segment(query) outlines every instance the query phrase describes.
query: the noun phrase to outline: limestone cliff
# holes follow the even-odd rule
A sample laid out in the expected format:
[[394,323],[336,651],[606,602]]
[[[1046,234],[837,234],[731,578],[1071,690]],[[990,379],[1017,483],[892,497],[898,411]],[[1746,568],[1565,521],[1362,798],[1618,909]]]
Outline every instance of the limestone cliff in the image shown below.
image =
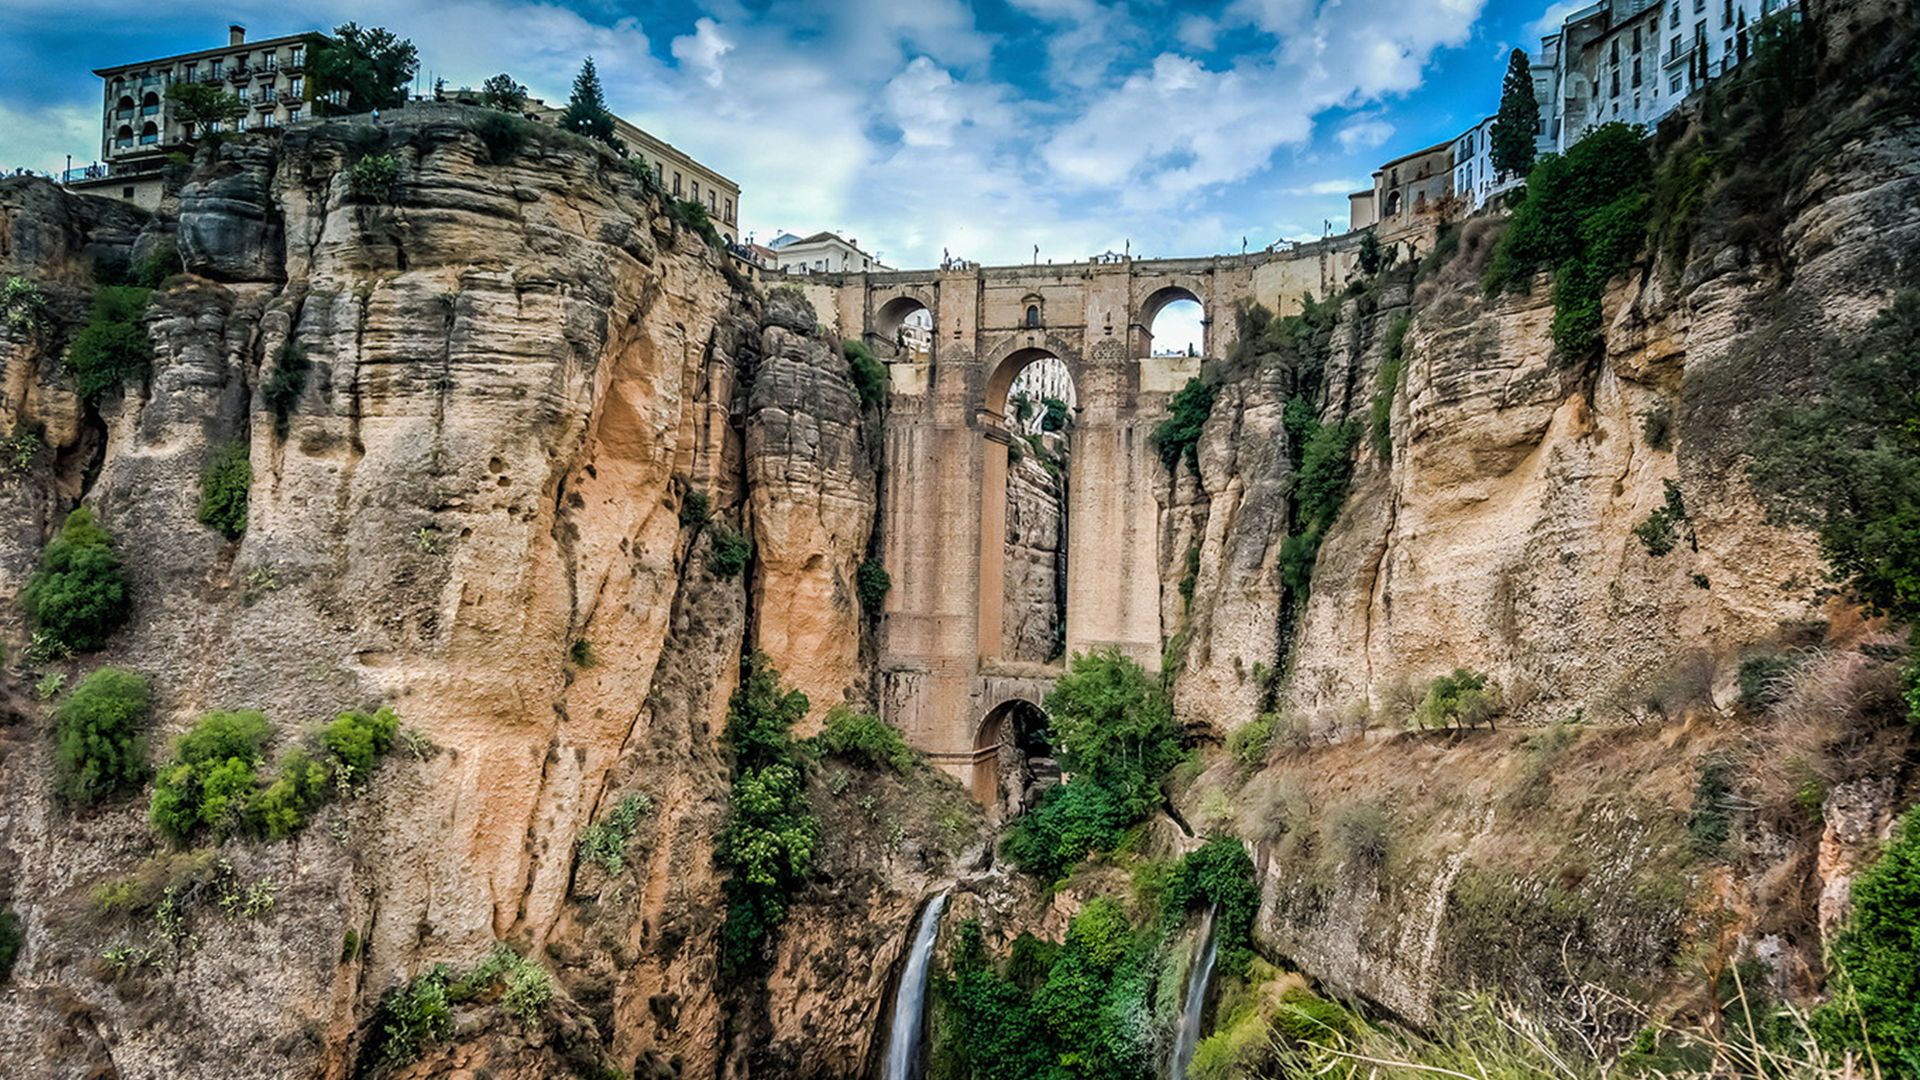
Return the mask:
[[[555,970],[559,989],[541,1036],[478,1013],[414,1068],[424,1076],[457,1065],[524,1077],[636,1061],[702,1075],[838,1075],[868,1053],[885,980],[857,992],[813,971],[883,970],[945,849],[922,844],[882,861],[865,891],[832,900],[875,932],[821,951],[826,925],[791,933],[778,978],[788,987],[754,1032],[731,1031],[712,938],[723,914],[711,849],[726,808],[727,760],[719,738],[742,649],[763,647],[820,706],[865,697],[852,573],[868,547],[874,485],[861,412],[834,342],[746,285],[604,147],[528,125],[506,136],[470,108],[413,108],[397,119],[316,124],[203,149],[177,195],[154,217],[22,179],[0,183],[0,264],[39,283],[56,317],[51,335],[0,339],[0,377],[9,432],[40,431],[45,447],[4,481],[12,521],[0,546],[0,583],[14,595],[61,516],[83,500],[114,535],[133,593],[134,620],[100,656],[33,663],[72,678],[104,661],[148,674],[156,694],[155,751],[205,709],[261,708],[288,742],[308,724],[360,703],[389,703],[417,735],[361,797],[339,803],[292,841],[222,846],[239,877],[273,882],[272,914],[252,921],[193,915],[191,943],[160,967],[99,974],[112,935],[91,912],[90,891],[158,850],[137,798],[76,814],[51,799],[47,705],[24,705],[4,736],[0,893],[25,922],[27,947],[0,1002],[8,1030],[40,1033],[0,1047],[0,1072],[24,1076],[341,1076],[378,1062],[356,1061],[380,996],[438,962],[469,966],[503,940]],[[179,252],[142,321],[155,348],[149,376],[84,408],[59,357],[103,261]],[[245,535],[235,544],[195,521],[203,463],[237,440],[253,466]],[[576,858],[581,831],[634,795],[644,807],[619,875]],[[811,1066],[754,1072],[750,1045],[804,1034]],[[757,552],[747,581],[710,554],[736,528]],[[363,183],[351,166],[377,154],[394,161],[391,184]],[[854,844],[881,826],[862,817],[831,842]],[[8,656],[28,645],[16,619]]]

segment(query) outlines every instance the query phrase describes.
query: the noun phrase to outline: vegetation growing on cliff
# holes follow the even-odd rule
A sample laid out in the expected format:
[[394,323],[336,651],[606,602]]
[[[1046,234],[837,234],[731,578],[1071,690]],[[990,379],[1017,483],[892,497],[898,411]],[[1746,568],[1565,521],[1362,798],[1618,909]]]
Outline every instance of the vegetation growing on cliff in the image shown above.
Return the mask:
[[1197,376],[1188,381],[1169,402],[1169,417],[1154,428],[1148,439],[1157,450],[1165,467],[1172,473],[1184,457],[1197,470],[1197,443],[1211,412],[1216,392],[1212,384]]
[[315,107],[322,112],[355,113],[402,107],[418,66],[418,53],[413,43],[379,27],[363,28],[353,21],[335,27],[330,41],[316,44],[308,63]]
[[1884,1067],[1897,1067],[1910,1075],[1920,1075],[1920,810],[1907,812],[1882,855],[1853,882],[1851,917],[1832,947],[1831,961],[1835,974],[1833,1000],[1814,1016],[1815,1029],[1829,1045],[1873,1050]]
[[[1826,391],[1812,402],[1784,401],[1754,431],[1750,475],[1777,520],[1814,528],[1834,578],[1867,610],[1911,627],[1920,622],[1920,287],[1903,289],[1858,341],[1840,351],[1829,368]],[[1910,717],[1920,721],[1920,661],[1908,659]]]
[[745,659],[741,681],[730,702],[725,738],[734,770],[729,816],[715,848],[715,862],[728,876],[723,888],[728,910],[721,935],[723,968],[737,975],[754,968],[762,959],[767,941],[787,917],[790,901],[812,868],[819,826],[805,798],[805,762],[791,732],[810,706],[805,693],[781,688],[779,674],[765,655],[756,651]]
[[886,366],[876,359],[863,343],[854,339],[848,339],[843,342],[843,352],[848,365],[848,372],[858,394],[862,407],[866,409],[878,409],[885,405],[888,386],[888,374]]
[[418,1060],[427,1048],[453,1035],[455,1006],[494,1005],[525,1027],[536,1027],[553,997],[552,977],[542,965],[503,944],[464,973],[446,964],[437,964],[423,974],[383,995],[373,1023],[372,1034],[360,1053],[360,1074],[377,1065],[404,1065]]
[[393,746],[399,722],[388,708],[373,712],[347,711],[322,727],[308,746],[292,746],[279,756],[275,777],[268,783],[260,775],[272,729],[263,713],[249,710],[208,713],[176,741],[171,761],[159,771],[149,809],[149,820],[163,836],[182,844],[206,829],[219,837],[239,835],[283,839],[299,831],[316,811],[337,793],[351,793],[370,776],[379,758]]
[[101,648],[110,634],[125,623],[130,613],[126,583],[109,534],[97,524],[90,510],[82,506],[69,514],[60,531],[42,552],[39,566],[21,595],[22,605],[38,631],[54,648],[64,651],[91,651]]
[[244,440],[237,440],[221,447],[211,456],[201,475],[201,500],[197,515],[198,521],[213,528],[229,540],[236,540],[244,534],[247,524],[248,494],[252,478],[249,446]]
[[149,288],[127,285],[104,285],[96,291],[87,322],[68,346],[66,362],[75,375],[76,388],[83,399],[92,402],[131,381],[145,378],[154,353],[142,321],[151,295]]
[[1052,741],[1069,782],[1050,789],[1007,832],[1003,850],[1025,871],[1052,882],[1090,852],[1111,849],[1125,829],[1162,804],[1161,780],[1185,755],[1164,689],[1134,661],[1110,649],[1073,656],[1067,671],[1045,701]]
[[918,758],[897,730],[875,715],[840,706],[830,713],[820,733],[813,738],[812,745],[820,753],[874,769],[885,769],[904,774],[918,763]]
[[145,731],[149,720],[151,696],[145,679],[133,672],[117,667],[104,667],[87,674],[54,714],[56,785],[63,798],[75,805],[91,805],[122,791],[136,788],[147,776]]
[[1565,363],[1585,358],[1601,340],[1601,299],[1608,281],[1631,264],[1644,247],[1654,166],[1647,142],[1636,127],[1609,122],[1593,129],[1561,155],[1546,155],[1529,172],[1525,198],[1515,210],[1512,223],[1495,250],[1484,279],[1489,291],[1526,289],[1536,272],[1552,271],[1555,315],[1552,330],[1556,352]]

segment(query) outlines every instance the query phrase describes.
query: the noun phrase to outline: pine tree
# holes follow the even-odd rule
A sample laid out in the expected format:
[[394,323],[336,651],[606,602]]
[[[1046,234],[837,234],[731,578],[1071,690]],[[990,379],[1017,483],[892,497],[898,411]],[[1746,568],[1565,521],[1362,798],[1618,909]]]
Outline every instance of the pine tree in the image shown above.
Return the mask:
[[1535,97],[1528,56],[1522,49],[1513,49],[1504,79],[1501,104],[1490,134],[1491,163],[1497,172],[1522,177],[1532,169],[1536,151],[1535,141],[1540,119],[1538,102]]
[[607,110],[603,89],[593,60],[590,56],[585,59],[580,72],[576,77],[568,104],[560,120],[560,126],[565,129],[616,146],[612,113]]

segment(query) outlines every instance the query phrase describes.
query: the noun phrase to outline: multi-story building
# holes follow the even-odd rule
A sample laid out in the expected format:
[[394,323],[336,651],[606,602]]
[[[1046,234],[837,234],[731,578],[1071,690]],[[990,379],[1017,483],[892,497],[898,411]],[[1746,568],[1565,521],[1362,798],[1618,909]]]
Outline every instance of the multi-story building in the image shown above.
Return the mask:
[[300,121],[310,110],[306,67],[315,49],[330,39],[314,31],[248,43],[244,26],[229,26],[229,42],[222,47],[94,70],[103,82],[103,105],[101,161],[81,171],[74,187],[124,199],[149,208],[157,206],[162,192],[161,173],[168,153],[181,149],[200,133],[178,119],[165,91],[174,83],[197,82],[223,87],[236,95],[248,110],[230,126],[232,131],[271,128]]
[[1433,225],[1453,196],[1453,142],[1449,141],[1391,160],[1374,172],[1372,190],[1350,194],[1350,226],[1355,230],[1377,225],[1383,238],[1407,234]]
[[794,274],[882,271],[892,269],[858,247],[855,239],[843,238],[834,233],[822,231],[803,238],[790,233],[783,233],[766,245],[774,252],[778,272]]

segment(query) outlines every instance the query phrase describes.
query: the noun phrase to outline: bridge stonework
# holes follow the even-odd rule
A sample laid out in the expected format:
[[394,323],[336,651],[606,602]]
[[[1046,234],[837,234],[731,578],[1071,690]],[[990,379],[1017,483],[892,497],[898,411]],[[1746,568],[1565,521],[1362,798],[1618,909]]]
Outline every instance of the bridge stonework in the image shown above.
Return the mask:
[[[890,392],[885,422],[880,552],[892,581],[880,628],[881,708],[910,743],[992,805],[1001,726],[989,716],[1016,697],[1039,705],[1061,667],[1001,659],[1008,434],[1004,413],[1008,388],[1022,367],[1050,355],[1064,362],[1078,398],[1070,434],[1067,516],[1066,654],[1112,646],[1157,672],[1163,643],[1159,541],[1164,470],[1147,436],[1166,415],[1168,399],[1201,369],[1202,358],[1149,356],[1153,318],[1168,301],[1192,298],[1204,308],[1204,357],[1221,357],[1233,346],[1235,307],[1256,300],[1283,315],[1298,311],[1303,293],[1325,296],[1343,287],[1354,268],[1357,236],[1239,256],[812,276],[801,284],[821,319],[844,338],[860,338],[889,366]],[[902,329],[905,317],[923,307],[931,318],[931,346]]]

